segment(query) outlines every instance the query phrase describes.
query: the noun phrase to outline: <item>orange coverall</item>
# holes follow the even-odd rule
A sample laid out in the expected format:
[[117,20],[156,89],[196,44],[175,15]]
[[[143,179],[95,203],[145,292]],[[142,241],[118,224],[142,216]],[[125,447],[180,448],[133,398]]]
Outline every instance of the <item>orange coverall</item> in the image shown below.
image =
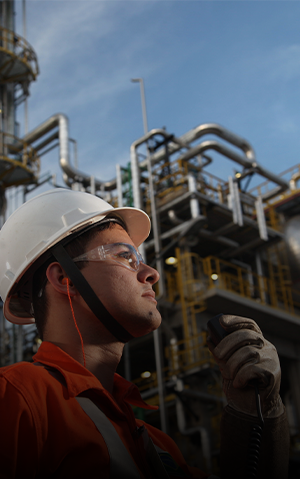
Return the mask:
[[[155,445],[170,454],[169,469],[170,478],[175,477],[206,478],[206,474],[187,465],[180,451],[172,439],[159,430],[135,418],[131,405],[146,409],[155,409],[143,401],[136,386],[116,374],[114,384],[114,396],[106,391],[94,375],[58,347],[48,342],[43,342],[33,359],[40,364],[35,366],[31,363],[22,362],[0,369],[0,422],[1,426],[0,445],[0,478],[45,479],[49,477],[62,478],[94,478],[109,479],[109,456],[105,442],[93,422],[85,413],[75,398],[81,394],[88,396],[93,402],[98,405],[112,423],[133,459],[143,479],[147,477],[148,468],[146,456],[142,441],[136,429],[144,424]],[[52,368],[60,372],[61,381],[51,375]]]

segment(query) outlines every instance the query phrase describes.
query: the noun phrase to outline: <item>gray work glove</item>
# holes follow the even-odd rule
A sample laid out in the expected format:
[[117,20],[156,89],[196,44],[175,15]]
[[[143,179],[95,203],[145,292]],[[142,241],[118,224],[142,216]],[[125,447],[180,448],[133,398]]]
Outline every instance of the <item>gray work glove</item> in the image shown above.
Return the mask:
[[252,380],[257,380],[261,399],[262,413],[264,417],[277,417],[283,413],[284,408],[279,395],[281,372],[279,360],[276,349],[271,343],[266,340],[257,324],[251,319],[230,315],[224,315],[219,318],[221,326],[229,333],[216,347],[208,340],[208,346],[220,368],[223,379],[223,390],[231,407],[248,415],[257,416],[256,399]]

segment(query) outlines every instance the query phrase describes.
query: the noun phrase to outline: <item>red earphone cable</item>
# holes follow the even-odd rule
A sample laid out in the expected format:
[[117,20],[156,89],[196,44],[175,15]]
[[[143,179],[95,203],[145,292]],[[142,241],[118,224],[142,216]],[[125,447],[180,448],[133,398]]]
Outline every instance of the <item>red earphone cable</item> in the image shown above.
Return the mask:
[[67,289],[69,301],[73,318],[75,326],[80,338],[82,351],[84,367],[86,367],[86,360],[85,356],[83,339],[80,331],[77,324],[71,298],[69,287],[69,280],[70,279],[66,278],[67,285]]

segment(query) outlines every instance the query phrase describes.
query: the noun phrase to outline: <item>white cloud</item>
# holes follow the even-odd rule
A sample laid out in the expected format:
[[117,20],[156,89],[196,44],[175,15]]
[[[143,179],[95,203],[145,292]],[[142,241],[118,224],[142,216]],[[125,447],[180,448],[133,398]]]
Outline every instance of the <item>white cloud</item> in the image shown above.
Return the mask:
[[136,1],[126,2],[111,2],[91,0],[77,1],[61,1],[56,0],[39,2],[31,0],[27,11],[29,39],[38,55],[41,73],[31,90],[32,94],[30,101],[34,108],[34,120],[40,121],[55,112],[63,109],[66,114],[77,114],[97,102],[101,105],[98,113],[104,118],[118,101],[118,96],[131,88],[130,79],[135,73],[149,76],[160,68],[162,60],[147,53],[155,42],[159,31],[159,25],[145,24],[142,36],[137,37],[132,30],[132,25],[140,23],[140,16],[151,9],[153,2]]

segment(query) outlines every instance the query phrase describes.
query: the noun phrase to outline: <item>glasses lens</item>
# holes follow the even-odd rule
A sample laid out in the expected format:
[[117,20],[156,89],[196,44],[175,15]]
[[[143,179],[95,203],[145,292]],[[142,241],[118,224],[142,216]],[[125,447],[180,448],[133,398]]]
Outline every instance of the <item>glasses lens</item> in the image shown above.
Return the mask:
[[110,257],[119,263],[136,271],[138,270],[139,266],[139,261],[137,257],[137,254],[135,250],[131,245],[123,244],[119,243],[119,244],[112,245],[108,253]]

